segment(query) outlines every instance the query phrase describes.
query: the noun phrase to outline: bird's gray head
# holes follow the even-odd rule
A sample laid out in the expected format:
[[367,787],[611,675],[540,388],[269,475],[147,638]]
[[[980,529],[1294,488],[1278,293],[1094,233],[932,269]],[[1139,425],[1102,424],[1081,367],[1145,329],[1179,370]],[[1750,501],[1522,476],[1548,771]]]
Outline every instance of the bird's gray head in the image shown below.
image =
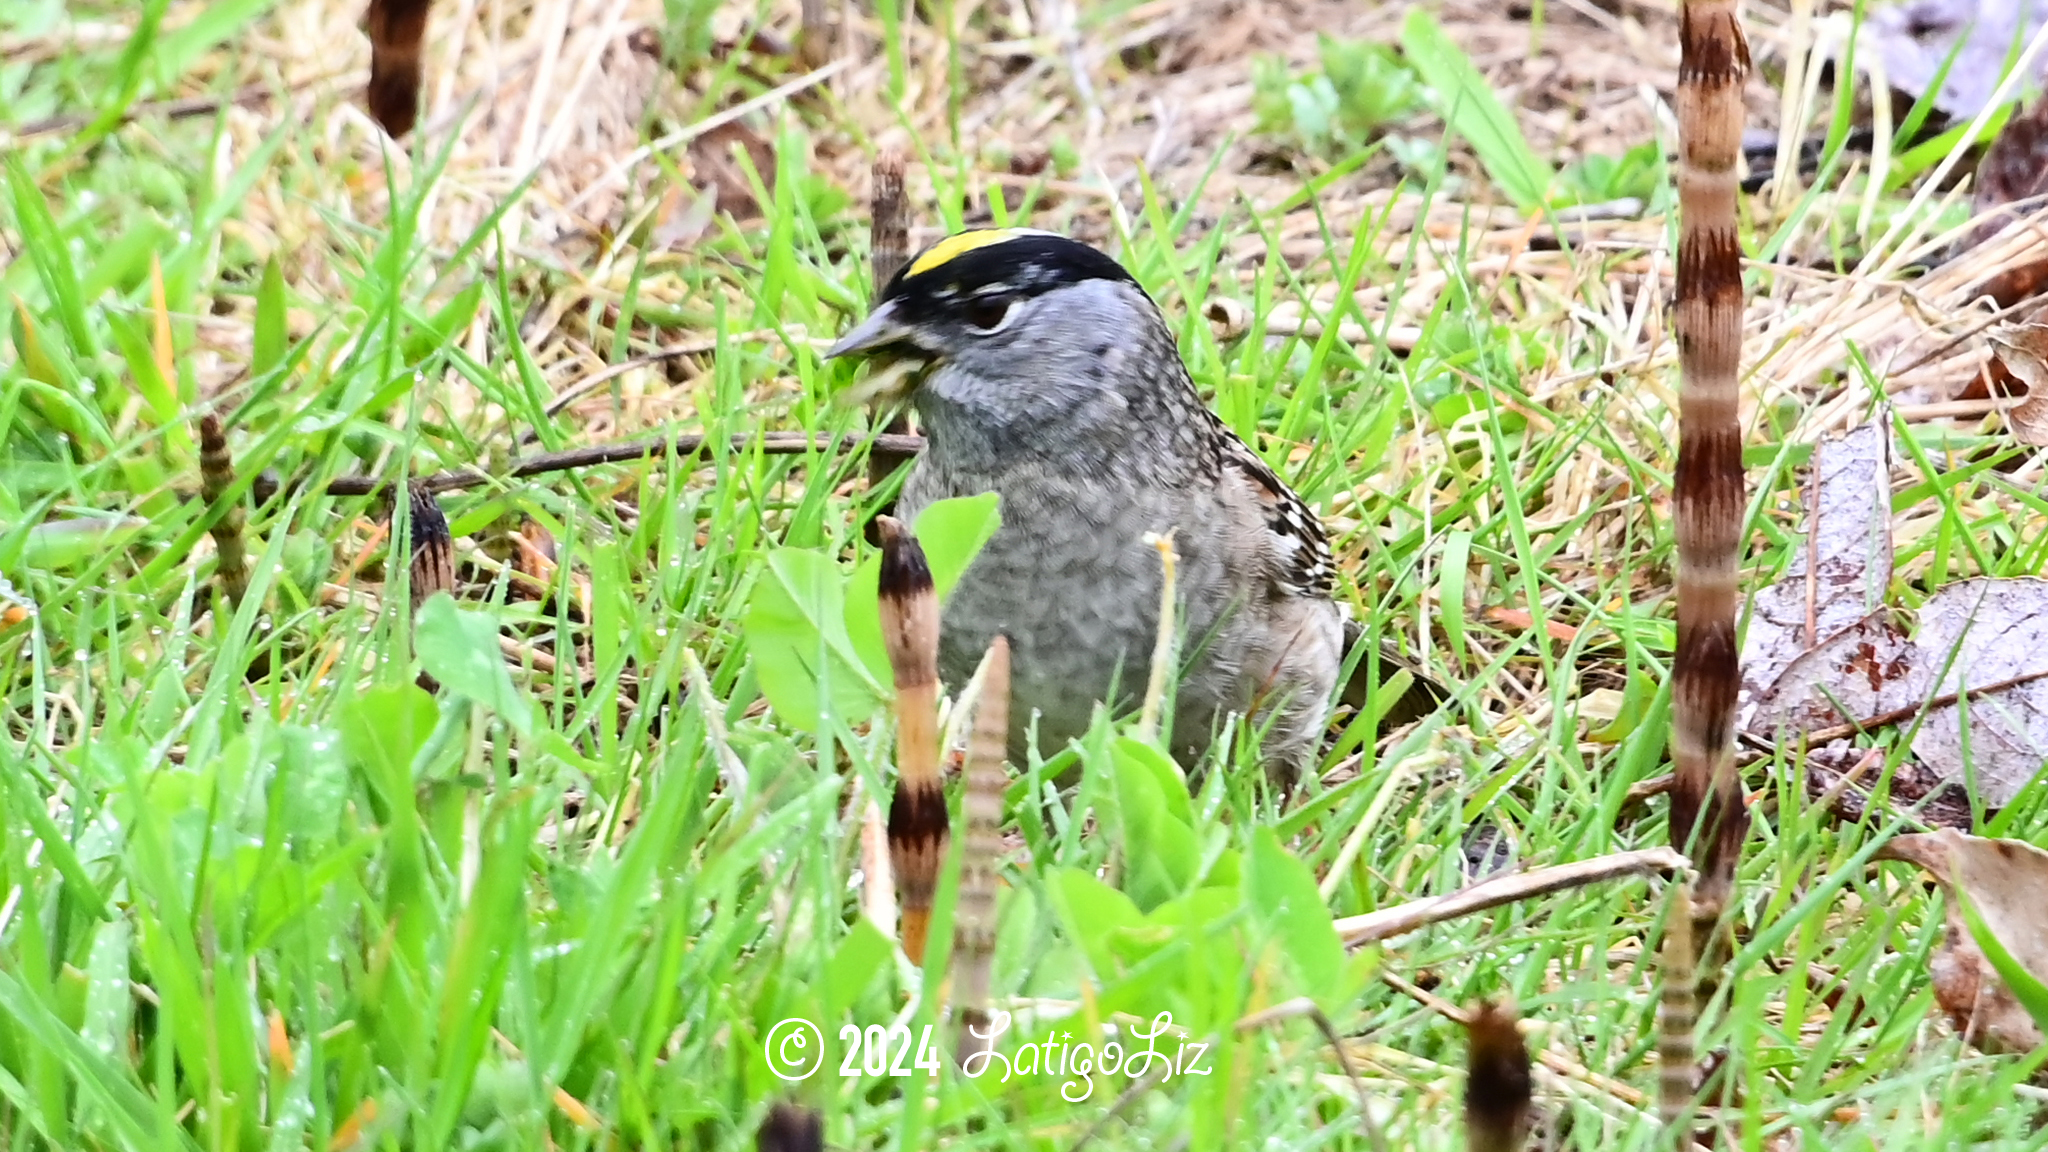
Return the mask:
[[826,356],[864,356],[876,362],[867,387],[850,390],[857,399],[909,397],[935,435],[983,440],[990,449],[1059,440],[1155,415],[1132,408],[1167,401],[1200,404],[1181,372],[1177,349],[1156,306],[1120,263],[1092,247],[1052,233],[1023,229],[983,229],[954,234],[919,253],[889,282],[872,314],[831,348]]

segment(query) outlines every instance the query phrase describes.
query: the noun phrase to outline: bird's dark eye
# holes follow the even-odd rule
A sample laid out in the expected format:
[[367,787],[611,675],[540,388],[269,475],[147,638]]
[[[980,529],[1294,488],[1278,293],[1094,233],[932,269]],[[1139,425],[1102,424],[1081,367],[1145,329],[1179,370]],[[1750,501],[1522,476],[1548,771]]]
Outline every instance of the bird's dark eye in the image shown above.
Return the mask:
[[992,296],[968,300],[964,309],[964,318],[969,325],[984,332],[992,332],[1002,327],[1009,318],[1016,304],[1016,298],[1009,296]]

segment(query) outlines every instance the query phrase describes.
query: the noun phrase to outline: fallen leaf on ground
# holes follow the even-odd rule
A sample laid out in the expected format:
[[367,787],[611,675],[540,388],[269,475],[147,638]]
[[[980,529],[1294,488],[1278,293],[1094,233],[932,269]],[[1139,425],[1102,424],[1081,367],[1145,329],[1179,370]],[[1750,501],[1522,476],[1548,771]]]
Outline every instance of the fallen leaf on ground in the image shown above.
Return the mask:
[[1850,629],[1868,629],[1871,615],[1881,607],[1893,564],[1888,502],[1875,498],[1889,488],[1891,445],[1888,430],[1873,422],[1817,446],[1809,492],[1806,543],[1795,555],[1784,579],[1755,593],[1742,658],[1746,679],[1760,685],[1773,685],[1804,655]]
[[[1528,610],[1500,607],[1493,607],[1485,610],[1484,617],[1487,621],[1504,627],[1526,631],[1532,629],[1535,623],[1533,615]],[[1578,631],[1574,626],[1554,620],[1546,620],[1544,626],[1547,635],[1554,640],[1569,642],[1577,636]]]
[[[2026,386],[2026,399],[2006,414],[2016,438],[2022,443],[2034,446],[2048,445],[2048,325],[2030,323],[2000,326],[1989,331],[1987,336],[1996,351],[1995,364],[2000,364]],[[2048,174],[2048,164],[2043,164],[2042,171]]]
[[[1974,247],[2023,217],[2030,210],[2039,207],[2048,191],[2048,100],[2037,100],[2032,108],[2013,117],[1999,133],[1979,163],[1972,206],[1978,222],[1960,243],[1961,248]],[[2001,309],[2039,294],[2048,284],[2048,259],[2038,258],[2005,263],[1982,287]]]
[[[1981,838],[1943,829],[1931,834],[1898,836],[1881,848],[1876,859],[1902,860],[1922,867],[1942,886],[1947,899],[1944,941],[1928,965],[1937,1001],[1969,1042],[1987,1052],[2028,1052],[2048,1042],[2043,1022],[2048,1016],[2048,902],[2048,852],[2019,841]],[[2017,993],[1983,945],[1988,933],[2022,987]]]
[[703,133],[690,144],[688,153],[697,186],[714,194],[716,210],[728,213],[736,220],[745,221],[759,217],[763,212],[746,169],[737,156],[743,150],[754,175],[762,181],[766,191],[772,195],[776,169],[774,151],[769,141],[746,124],[735,121]]
[[[1983,802],[1995,808],[2010,803],[2048,758],[2048,581],[2035,577],[1970,579],[1938,588],[1918,610],[1911,635],[1882,598],[1892,576],[1888,427],[1879,421],[1819,445],[1816,455],[1808,541],[1783,580],[1759,592],[1743,655],[1744,679],[1739,721],[1744,730],[1770,741],[1790,735],[1823,744],[1863,729],[1903,724],[1913,728],[1912,752],[1941,782],[1974,786]],[[1926,797],[1898,795],[1893,799],[1911,803]]]

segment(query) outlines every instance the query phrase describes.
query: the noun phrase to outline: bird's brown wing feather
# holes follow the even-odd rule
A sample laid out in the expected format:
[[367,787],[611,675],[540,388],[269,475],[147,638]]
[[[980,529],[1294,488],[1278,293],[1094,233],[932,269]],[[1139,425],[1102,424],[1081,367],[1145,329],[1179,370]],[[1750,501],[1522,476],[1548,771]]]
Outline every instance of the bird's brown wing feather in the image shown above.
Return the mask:
[[1225,466],[1247,479],[1260,501],[1270,538],[1277,591],[1286,596],[1329,597],[1334,587],[1334,562],[1321,521],[1254,451],[1219,422]]

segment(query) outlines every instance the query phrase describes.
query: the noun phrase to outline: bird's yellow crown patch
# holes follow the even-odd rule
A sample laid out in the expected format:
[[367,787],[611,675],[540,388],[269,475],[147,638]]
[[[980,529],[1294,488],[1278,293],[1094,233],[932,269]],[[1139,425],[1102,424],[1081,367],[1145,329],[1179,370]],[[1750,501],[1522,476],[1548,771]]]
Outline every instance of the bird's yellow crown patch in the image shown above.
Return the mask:
[[916,258],[909,267],[906,276],[915,277],[929,272],[971,251],[1001,243],[1021,236],[1042,234],[1038,230],[1015,228],[969,230],[957,233],[937,242]]

